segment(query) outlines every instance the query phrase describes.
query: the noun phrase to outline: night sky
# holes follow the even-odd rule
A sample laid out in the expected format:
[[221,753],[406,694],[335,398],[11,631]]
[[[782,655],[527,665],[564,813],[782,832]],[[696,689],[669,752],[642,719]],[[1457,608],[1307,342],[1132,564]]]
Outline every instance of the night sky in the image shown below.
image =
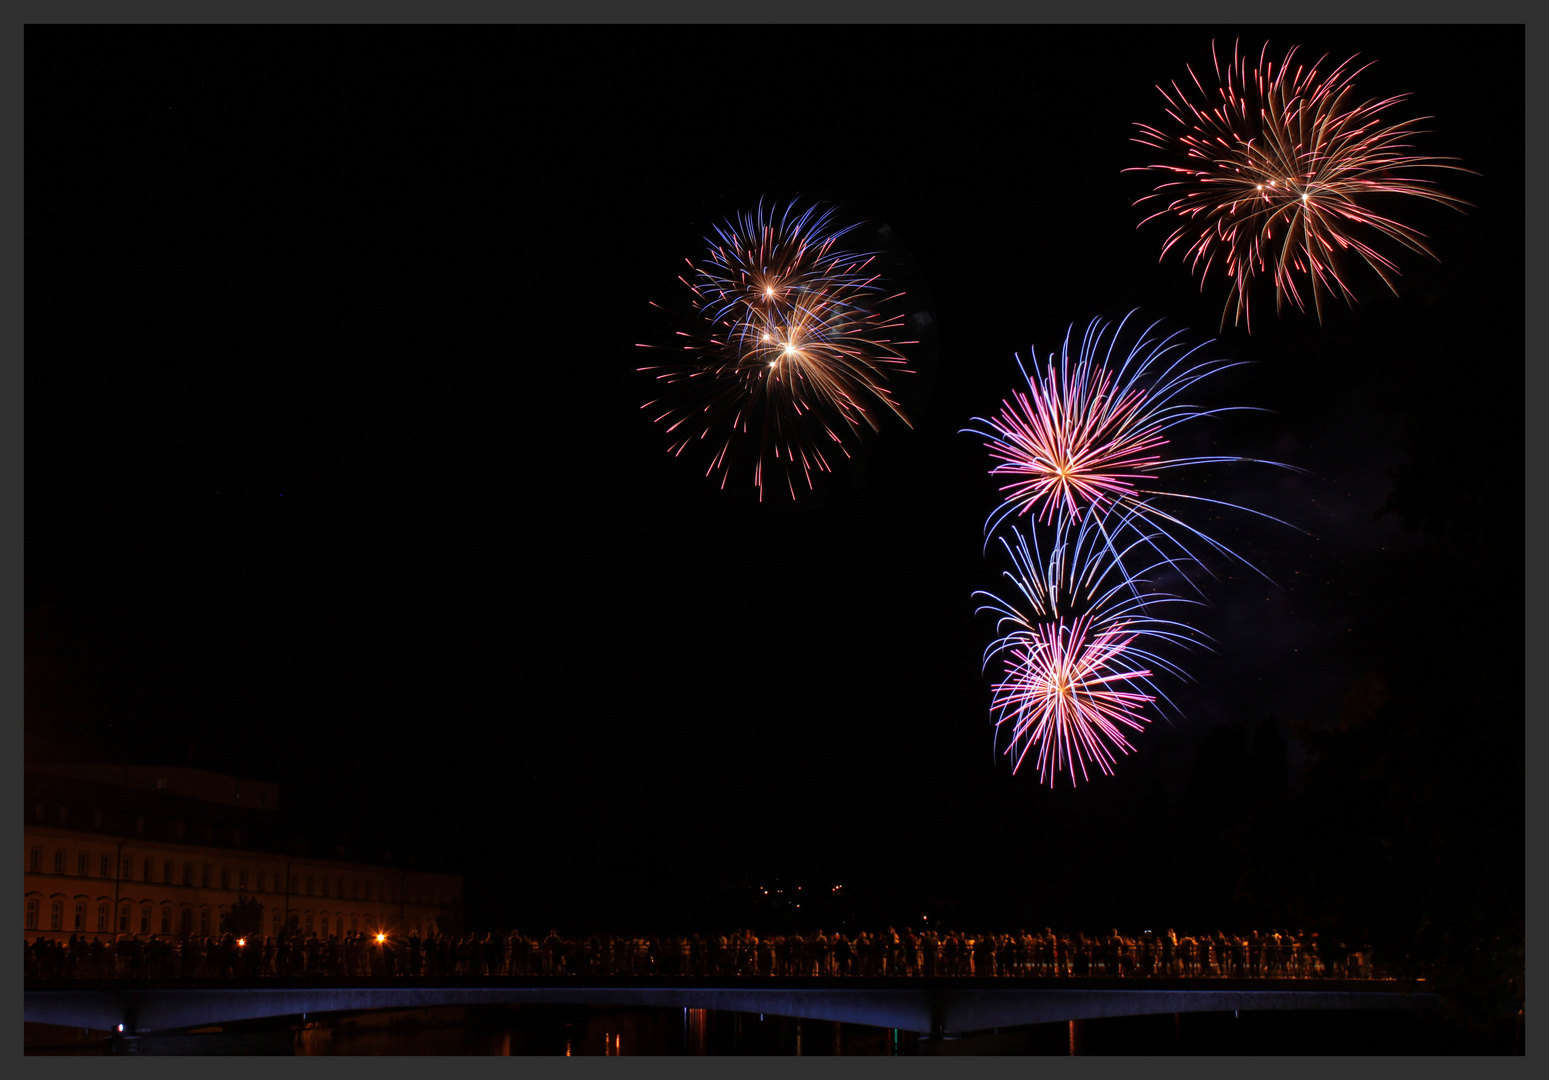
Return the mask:
[[[1070,926],[1233,913],[1243,892],[1179,870],[1221,863],[1210,761],[1259,761],[1283,739],[1287,789],[1302,791],[1314,733],[1417,702],[1459,702],[1455,758],[1435,757],[1434,783],[1505,795],[1477,813],[1507,817],[1505,884],[1520,880],[1521,790],[1524,89],[1522,28],[1028,27],[1005,28],[28,29],[26,39],[26,718],[29,747],[198,766],[289,783],[290,803],[323,833],[470,874],[469,902],[491,921],[695,913],[724,882],[841,882],[858,895]],[[1224,565],[1198,623],[1218,644],[1187,662],[1194,684],[1166,684],[1183,717],[1153,722],[1112,776],[1051,793],[995,757],[981,656],[992,629],[970,594],[996,584],[1002,562],[982,554],[982,525],[997,500],[981,441],[960,431],[1017,386],[1015,355],[1056,348],[1070,325],[1135,309],[1247,364],[1202,390],[1202,400],[1267,409],[1199,426],[1192,445],[1293,463],[1303,475],[1244,465],[1215,471],[1208,491],[1294,523],[1301,531],[1225,513],[1210,526],[1276,582]],[[681,303],[676,271],[711,222],[756,201],[798,195],[832,197],[890,232],[911,308],[933,316],[916,375],[895,382],[915,419],[868,438],[858,466],[795,509],[726,494],[673,460],[639,408],[651,394],[636,344],[661,325],[648,302]],[[1254,333],[1221,324],[1223,278],[1201,285],[1132,203],[1149,189],[1133,124],[1167,120],[1156,87],[1236,40],[1377,61],[1356,83],[1363,99],[1410,93],[1393,117],[1430,116],[1417,146],[1478,171],[1440,179],[1470,210],[1398,203],[1390,209],[1427,234],[1440,262],[1402,253],[1398,297],[1359,269],[1357,308],[1275,315],[1272,290],[1254,293]],[[1179,888],[1139,888],[1169,867]]]

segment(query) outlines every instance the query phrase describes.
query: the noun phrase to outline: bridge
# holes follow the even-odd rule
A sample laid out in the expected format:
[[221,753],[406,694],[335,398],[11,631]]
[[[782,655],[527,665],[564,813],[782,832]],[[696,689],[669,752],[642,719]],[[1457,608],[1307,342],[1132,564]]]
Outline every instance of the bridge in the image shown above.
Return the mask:
[[937,1037],[1031,1024],[1164,1013],[1287,1010],[1430,1009],[1436,997],[1393,981],[1328,979],[1048,978],[553,978],[494,977],[447,979],[265,979],[247,982],[194,980],[30,982],[24,988],[24,1020],[137,1035],[270,1018],[469,1005],[553,1004],[702,1009],[776,1015],[898,1029]]

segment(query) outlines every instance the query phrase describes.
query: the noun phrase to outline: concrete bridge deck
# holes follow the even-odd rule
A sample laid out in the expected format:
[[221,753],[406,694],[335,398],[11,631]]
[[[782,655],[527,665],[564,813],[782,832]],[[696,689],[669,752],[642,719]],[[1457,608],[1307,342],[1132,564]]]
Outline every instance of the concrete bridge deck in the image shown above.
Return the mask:
[[1163,1013],[1286,1010],[1428,1009],[1435,997],[1406,984],[1375,980],[983,978],[495,978],[461,979],[375,979],[220,981],[84,981],[25,984],[24,1020],[137,1035],[274,1017],[465,1005],[557,1004],[706,1009],[779,1015],[901,1029],[929,1035],[956,1034],[1037,1023]]

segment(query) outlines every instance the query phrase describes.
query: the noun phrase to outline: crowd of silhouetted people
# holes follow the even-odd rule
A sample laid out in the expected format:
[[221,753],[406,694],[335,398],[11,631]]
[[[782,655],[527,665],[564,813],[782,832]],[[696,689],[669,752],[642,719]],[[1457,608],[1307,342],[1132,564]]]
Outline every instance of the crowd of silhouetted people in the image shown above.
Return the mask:
[[41,936],[25,944],[27,977],[38,979],[221,979],[378,977],[809,977],[1318,978],[1374,978],[1371,948],[1322,944],[1316,934],[1282,932],[1180,936],[1173,932],[1096,935],[1020,931],[1000,934],[900,930],[890,927],[878,932],[757,935],[749,929],[728,934],[657,937],[526,935],[517,932],[394,936],[357,932],[321,937],[288,925],[276,936],[246,938],[230,933],[215,937],[71,935],[67,942]]

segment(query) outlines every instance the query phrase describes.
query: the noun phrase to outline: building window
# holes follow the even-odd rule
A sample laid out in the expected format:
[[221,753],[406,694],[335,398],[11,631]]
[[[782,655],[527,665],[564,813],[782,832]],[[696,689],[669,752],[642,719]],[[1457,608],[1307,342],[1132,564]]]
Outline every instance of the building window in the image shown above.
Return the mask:
[[314,930],[313,913],[308,911],[305,916],[305,928],[308,933],[312,933]]
[[171,884],[173,881],[173,864],[171,860],[164,860],[163,865],[163,884]]
[[78,853],[77,864],[77,874],[82,877],[87,876],[88,858],[88,853],[84,851]]
[[132,858],[126,857],[122,859],[121,868],[121,878],[126,881],[131,879],[132,875]]
[[140,932],[148,934],[151,929],[151,908],[147,906],[141,909]]
[[56,875],[65,873],[64,866],[65,854],[63,850],[57,850],[54,852],[53,871]]
[[77,931],[83,931],[86,927],[86,904],[83,902],[79,902],[75,905],[74,916],[73,929]]
[[256,875],[256,891],[263,892],[265,884],[264,878],[265,878],[264,872],[260,871]]
[[202,909],[200,913],[199,923],[201,936],[208,936],[210,932],[210,913],[208,909]]
[[157,778],[156,783],[156,790],[165,790],[168,786],[168,782],[166,778]]
[[154,873],[154,860],[151,858],[145,858],[143,862],[143,881],[148,883],[152,882]]
[[99,904],[97,912],[97,932],[105,932],[108,930],[108,906],[105,904]]
[[99,876],[105,879],[110,877],[111,873],[111,857],[105,854],[100,857],[99,864]]
[[247,873],[246,869],[239,869],[238,874],[238,889],[247,889]]
[[94,827],[98,828],[102,827],[103,821],[103,813],[100,809],[94,811],[93,818],[93,823]]
[[328,936],[329,926],[329,916],[325,914],[321,916],[320,925],[320,935],[326,938]]
[[171,907],[163,907],[161,910],[161,933],[167,935],[171,933]]
[[314,876],[308,875],[306,879],[307,885],[307,895],[316,895]]
[[130,932],[131,907],[127,904],[125,904],[120,907],[118,926],[119,933],[126,933]]
[[200,883],[202,887],[209,887],[211,878],[211,868],[209,864],[201,864],[201,878]]
[[61,901],[55,901],[51,903],[50,926],[50,930],[56,931],[61,930],[63,905]]
[[41,866],[41,850],[37,848],[31,848],[29,858],[29,872],[40,872]]
[[220,870],[220,888],[223,890],[229,890],[230,886],[230,871],[228,867],[223,866]]
[[184,862],[183,885],[190,888],[193,884],[193,866],[192,862]]
[[25,928],[29,930],[36,930],[38,925],[39,901],[36,899],[28,899],[26,902],[26,917]]

